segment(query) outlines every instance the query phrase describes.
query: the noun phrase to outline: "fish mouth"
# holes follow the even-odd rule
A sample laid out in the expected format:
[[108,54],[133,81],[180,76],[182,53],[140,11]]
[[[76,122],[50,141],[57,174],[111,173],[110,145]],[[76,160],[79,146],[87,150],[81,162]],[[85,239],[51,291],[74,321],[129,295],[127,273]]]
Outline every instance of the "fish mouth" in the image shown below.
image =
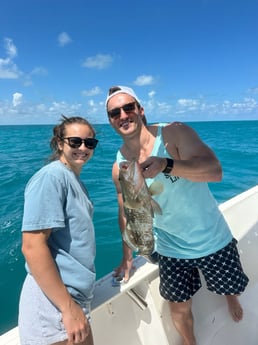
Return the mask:
[[129,175],[131,179],[135,179],[137,176],[137,174],[135,174],[137,170],[136,169],[136,164],[137,164],[135,160],[131,160],[133,161],[123,161],[119,163],[119,168],[122,173],[125,177],[129,178]]
[[119,166],[120,170],[127,171],[131,163],[130,161],[123,161],[121,162],[120,162]]

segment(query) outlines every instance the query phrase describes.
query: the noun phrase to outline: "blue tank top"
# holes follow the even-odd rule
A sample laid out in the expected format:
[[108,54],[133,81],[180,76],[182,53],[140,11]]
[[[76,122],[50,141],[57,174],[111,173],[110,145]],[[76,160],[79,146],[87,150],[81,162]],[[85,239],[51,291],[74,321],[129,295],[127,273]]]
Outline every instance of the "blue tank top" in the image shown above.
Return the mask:
[[[187,179],[171,175],[167,176],[160,172],[154,179],[145,179],[148,186],[154,181],[160,181],[163,185],[163,193],[152,197],[159,203],[162,210],[162,215],[155,214],[154,221],[156,244],[156,249],[159,254],[170,257],[190,259],[203,257],[219,250],[228,244],[232,239],[232,235],[228,226],[206,182],[193,182]],[[162,127],[166,124],[159,124],[158,130],[151,156],[166,157],[171,157],[168,153],[164,144],[162,134]],[[125,159],[119,150],[117,156],[117,163]]]

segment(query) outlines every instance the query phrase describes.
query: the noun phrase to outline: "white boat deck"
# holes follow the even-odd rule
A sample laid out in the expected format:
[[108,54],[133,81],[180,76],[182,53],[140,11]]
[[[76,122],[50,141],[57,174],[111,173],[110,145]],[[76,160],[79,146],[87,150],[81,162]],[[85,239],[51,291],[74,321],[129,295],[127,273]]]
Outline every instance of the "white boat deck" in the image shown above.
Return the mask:
[[[159,288],[158,267],[140,257],[135,260],[137,270],[128,283],[117,287],[112,287],[112,275],[110,274],[97,281],[93,304],[92,317],[92,325],[95,345],[158,345],[182,345],[181,341],[171,322],[168,305],[159,295]],[[193,311],[195,322],[195,332],[198,345],[258,345],[258,271],[257,267],[258,257],[258,186],[236,197],[221,205],[222,210],[231,228],[234,235],[238,240],[238,245],[244,270],[251,280],[245,292],[240,298],[244,311],[244,319],[237,323],[232,320],[228,312],[225,298],[211,293],[206,289],[205,284],[193,298]],[[17,327],[0,336],[0,345],[20,345]]]

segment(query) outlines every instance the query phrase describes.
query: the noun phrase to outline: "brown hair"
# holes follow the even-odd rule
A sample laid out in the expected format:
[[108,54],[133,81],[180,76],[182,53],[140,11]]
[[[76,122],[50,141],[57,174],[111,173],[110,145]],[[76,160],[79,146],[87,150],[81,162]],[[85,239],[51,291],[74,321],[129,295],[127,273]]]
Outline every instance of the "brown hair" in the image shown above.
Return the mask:
[[59,148],[58,144],[60,141],[60,139],[64,138],[66,129],[66,127],[70,125],[71,124],[82,124],[88,126],[92,133],[94,138],[96,135],[95,129],[93,127],[86,119],[78,116],[71,117],[67,117],[63,115],[62,115],[61,119],[61,123],[57,125],[53,128],[53,135],[50,142],[50,146],[53,152],[51,156],[50,156],[48,160],[51,161],[57,160],[60,158],[61,152]]

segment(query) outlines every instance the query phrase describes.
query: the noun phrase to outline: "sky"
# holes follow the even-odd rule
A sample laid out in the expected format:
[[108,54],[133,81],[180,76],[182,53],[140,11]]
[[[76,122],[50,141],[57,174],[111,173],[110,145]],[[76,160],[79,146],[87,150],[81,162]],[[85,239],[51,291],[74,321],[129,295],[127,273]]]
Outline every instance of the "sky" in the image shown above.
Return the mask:
[[125,85],[133,88],[144,107],[148,122],[250,120],[258,120],[258,0],[60,0],[2,0],[0,7],[0,125],[29,124],[55,124],[60,120],[61,114],[68,116],[84,116],[93,123],[108,123],[105,104],[108,88],[115,85]]

